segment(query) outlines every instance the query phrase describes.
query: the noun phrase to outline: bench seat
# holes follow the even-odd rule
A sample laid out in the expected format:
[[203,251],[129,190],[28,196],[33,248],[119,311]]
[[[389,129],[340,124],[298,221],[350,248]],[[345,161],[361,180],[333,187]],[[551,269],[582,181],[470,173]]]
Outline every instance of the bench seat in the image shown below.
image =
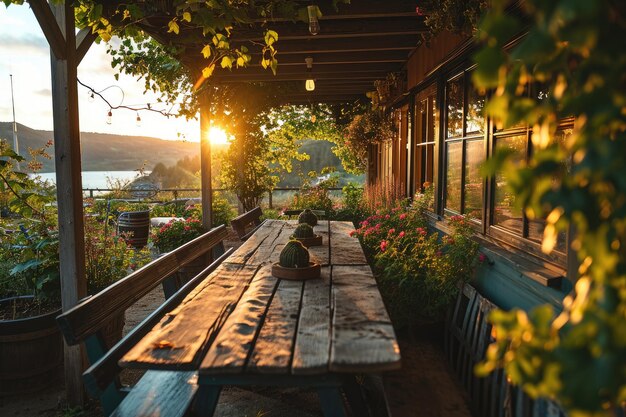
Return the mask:
[[141,379],[133,388],[109,417],[182,417],[190,407],[198,388],[197,383],[197,371],[191,371],[183,372],[179,371],[147,371]]
[[[176,308],[189,293],[211,273],[232,253],[233,249],[224,251],[223,240],[228,234],[226,227],[222,225],[148,264],[95,295],[84,300],[76,306],[56,318],[68,345],[74,345],[84,342],[88,359],[91,365],[82,375],[89,394],[100,399],[105,416],[143,416],[178,417],[183,416],[192,404],[197,388],[197,373],[186,371],[147,371],[130,391],[121,385],[118,375],[122,370],[118,362],[141,338],[169,312]],[[163,284],[167,300],[109,350],[104,343],[101,330],[111,317],[124,311],[154,288]],[[186,283],[172,278],[182,267],[202,258],[208,266]]]

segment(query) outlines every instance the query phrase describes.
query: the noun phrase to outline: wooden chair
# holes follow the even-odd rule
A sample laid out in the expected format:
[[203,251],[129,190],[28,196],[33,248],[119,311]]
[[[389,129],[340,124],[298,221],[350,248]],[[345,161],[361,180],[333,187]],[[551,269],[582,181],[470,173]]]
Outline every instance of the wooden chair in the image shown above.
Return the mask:
[[[240,240],[244,241],[248,239],[257,229],[262,223],[261,219],[260,219],[263,213],[260,207],[255,207],[255,208],[237,217],[231,221],[231,225],[233,229],[237,234]],[[251,230],[247,231],[246,230],[249,226],[253,226]]]
[[[228,234],[226,227],[222,225],[152,262],[110,286],[94,296],[89,297],[58,317],[57,321],[69,346],[84,342],[90,366],[83,375],[87,390],[94,396],[100,399],[105,416],[142,416],[179,417],[185,414],[192,402],[197,389],[196,372],[162,371],[147,371],[135,386],[129,391],[121,386],[119,379],[120,368],[118,362],[164,315],[176,307],[191,290],[195,287],[234,250],[223,251],[223,240]],[[157,286],[166,281],[182,267],[201,257],[216,258],[202,271],[169,296],[165,302],[108,351],[102,336],[102,330],[111,318],[121,313]]]

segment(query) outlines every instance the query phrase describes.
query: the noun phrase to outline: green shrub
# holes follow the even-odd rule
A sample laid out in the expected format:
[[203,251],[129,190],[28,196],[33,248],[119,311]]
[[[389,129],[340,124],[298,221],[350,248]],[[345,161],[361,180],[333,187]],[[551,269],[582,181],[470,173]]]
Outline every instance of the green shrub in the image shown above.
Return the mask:
[[423,320],[442,320],[447,308],[457,294],[460,283],[469,280],[472,275],[474,263],[477,258],[478,244],[471,239],[472,229],[467,219],[462,216],[454,216],[448,221],[454,231],[451,235],[441,237],[435,232],[429,233],[421,202],[410,207],[396,207],[389,210],[379,210],[372,216],[368,217],[354,233],[361,241],[374,264],[376,277],[385,303],[395,327],[401,328]]
[[160,252],[168,252],[177,248],[203,234],[204,232],[201,221],[198,219],[191,217],[185,220],[172,220],[156,231],[152,233],[151,237],[154,245]]

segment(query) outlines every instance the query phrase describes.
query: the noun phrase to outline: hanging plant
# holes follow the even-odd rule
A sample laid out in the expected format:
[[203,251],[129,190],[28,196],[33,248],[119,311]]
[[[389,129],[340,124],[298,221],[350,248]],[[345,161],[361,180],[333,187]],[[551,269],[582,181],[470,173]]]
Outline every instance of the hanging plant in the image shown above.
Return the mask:
[[425,15],[425,23],[429,30],[431,37],[440,33],[440,32],[447,31],[463,35],[473,35],[476,31],[478,22],[482,12],[488,7],[488,2],[484,0],[428,0],[420,2],[416,10],[418,14]]
[[362,160],[366,160],[368,147],[373,144],[380,143],[392,140],[397,133],[396,125],[393,123],[393,119],[391,114],[385,111],[380,107],[375,108],[373,107],[362,114],[355,116],[346,128],[344,138],[344,146],[349,149],[355,155]]

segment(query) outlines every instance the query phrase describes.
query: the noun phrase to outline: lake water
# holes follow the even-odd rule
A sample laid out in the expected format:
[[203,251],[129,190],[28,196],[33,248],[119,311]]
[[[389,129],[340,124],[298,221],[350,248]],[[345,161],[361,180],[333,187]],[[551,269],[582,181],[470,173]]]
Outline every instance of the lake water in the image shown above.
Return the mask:
[[[90,188],[94,189],[95,188],[105,189],[114,186],[124,185],[140,176],[139,172],[135,171],[82,171],[82,185],[83,189]],[[41,173],[37,175],[43,179],[52,183],[56,183],[56,173]]]

